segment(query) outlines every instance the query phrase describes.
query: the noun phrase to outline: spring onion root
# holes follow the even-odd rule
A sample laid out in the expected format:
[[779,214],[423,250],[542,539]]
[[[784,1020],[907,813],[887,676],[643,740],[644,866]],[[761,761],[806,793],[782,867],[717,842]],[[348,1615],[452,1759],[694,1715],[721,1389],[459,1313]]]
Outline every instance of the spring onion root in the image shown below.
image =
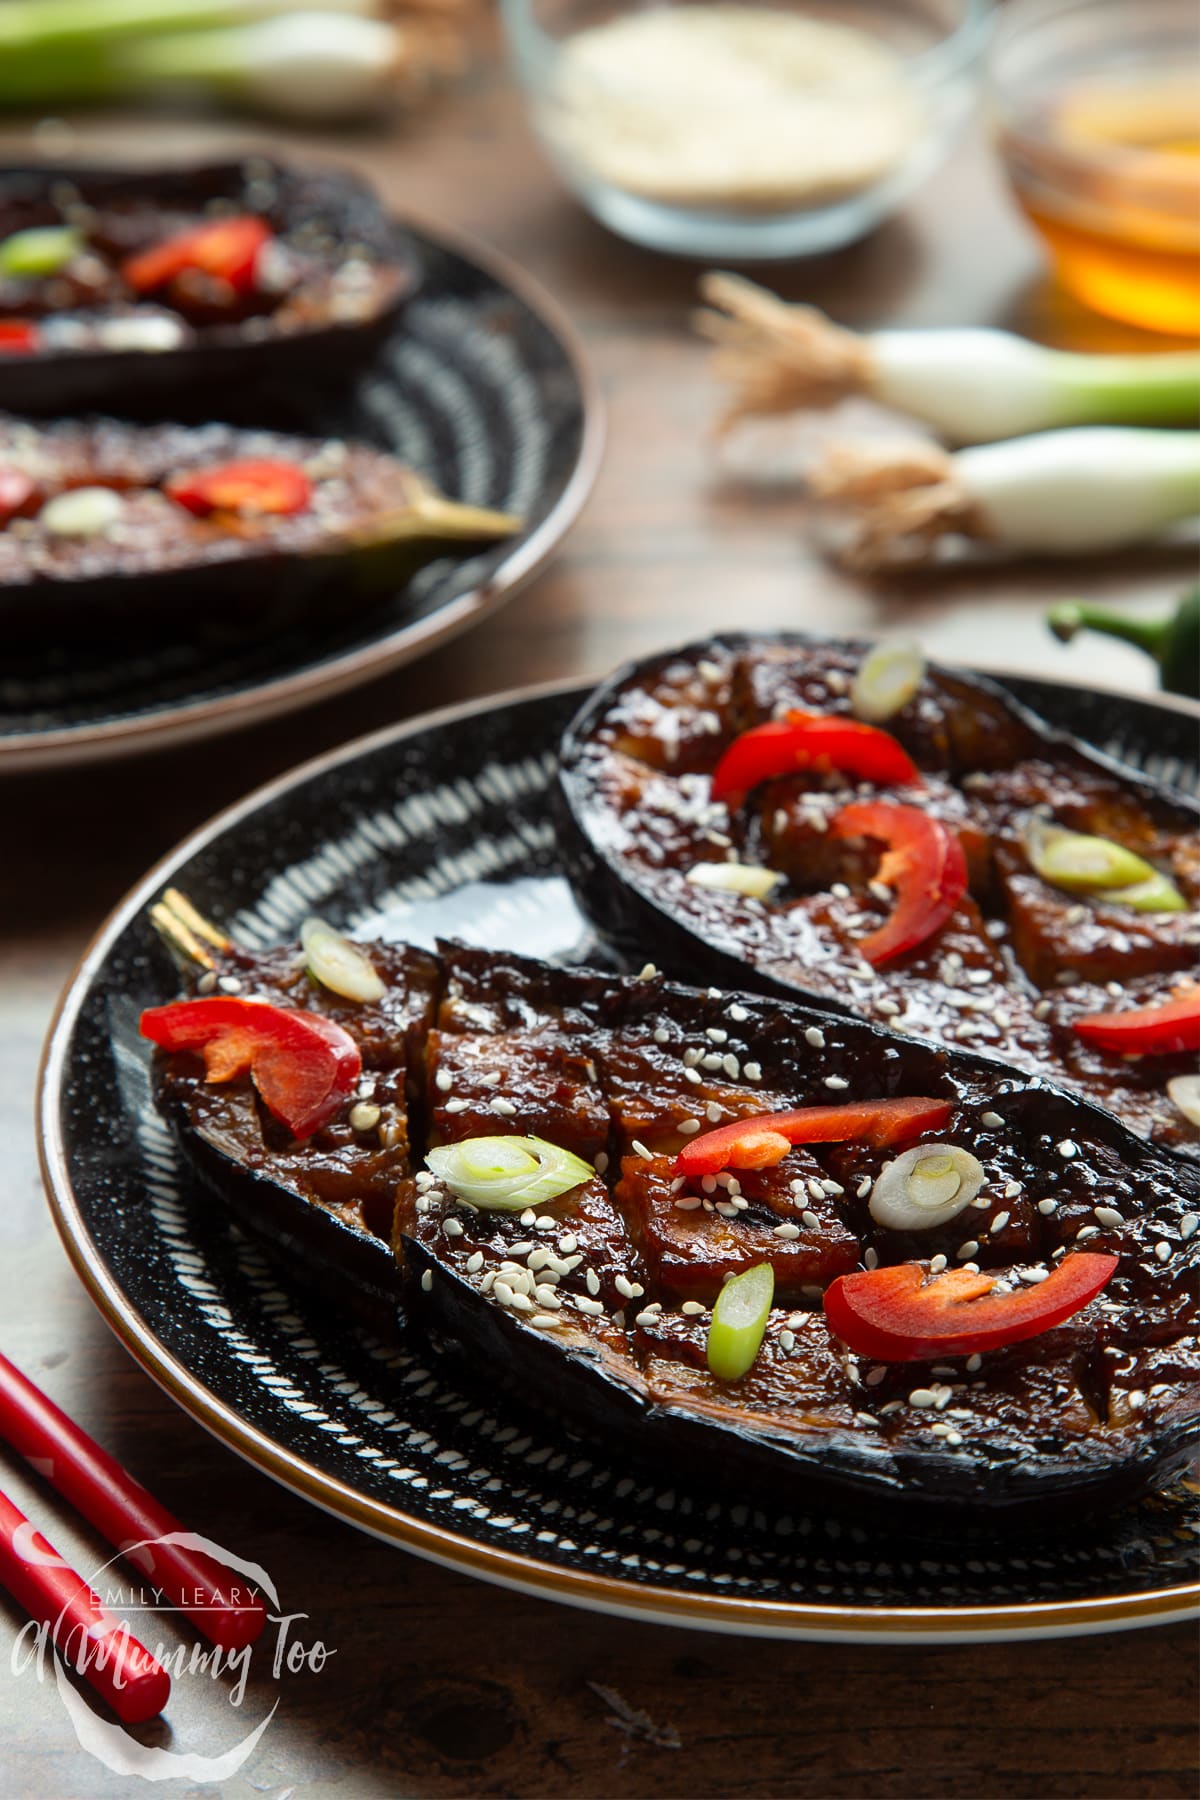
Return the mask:
[[812,490],[848,525],[848,536],[836,548],[849,567],[868,571],[930,562],[947,539],[975,540],[1006,551],[1074,555],[1137,544],[1200,514],[1200,433],[1099,427],[1047,433],[951,453],[931,444],[859,444],[833,447],[810,478]]
[[1200,410],[1200,353],[1178,352],[1132,356],[1080,355],[1053,350],[1004,332],[989,330],[909,330],[859,335],[833,323],[815,307],[789,304],[741,277],[712,272],[701,280],[701,295],[710,305],[696,314],[697,329],[718,346],[713,368],[733,389],[717,427],[722,433],[744,418],[830,408],[851,395],[865,395],[920,420],[954,443],[980,443],[1073,424],[1190,424]]

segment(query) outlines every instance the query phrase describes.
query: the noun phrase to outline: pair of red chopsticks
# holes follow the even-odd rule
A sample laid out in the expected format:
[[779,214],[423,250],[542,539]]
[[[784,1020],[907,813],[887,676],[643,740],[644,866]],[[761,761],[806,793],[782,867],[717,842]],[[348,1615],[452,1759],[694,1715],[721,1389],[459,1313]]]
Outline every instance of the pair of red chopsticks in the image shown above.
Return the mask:
[[[240,1585],[236,1596],[225,1593],[229,1572],[208,1556],[160,1540],[185,1529],[128,1473],[4,1357],[0,1354],[0,1437],[26,1459],[165,1599],[178,1606],[214,1644],[232,1651],[256,1640],[266,1624],[266,1607]],[[170,1675],[98,1598],[11,1502],[0,1491],[0,1582],[30,1615],[48,1628],[53,1643],[127,1724],[145,1722],[163,1712],[170,1694]]]

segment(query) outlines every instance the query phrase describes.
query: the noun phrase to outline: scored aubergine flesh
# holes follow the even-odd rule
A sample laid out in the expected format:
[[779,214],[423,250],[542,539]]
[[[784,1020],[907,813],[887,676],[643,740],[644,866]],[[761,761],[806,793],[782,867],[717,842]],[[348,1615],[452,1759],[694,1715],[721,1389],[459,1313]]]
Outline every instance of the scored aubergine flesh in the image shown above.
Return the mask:
[[[363,1082],[330,1124],[302,1143],[268,1115],[247,1078],[211,1085],[194,1054],[158,1056],[159,1098],[204,1178],[312,1287],[377,1323],[398,1298],[483,1378],[651,1457],[679,1459],[715,1480],[765,1479],[837,1501],[930,1504],[995,1518],[1097,1504],[1140,1492],[1178,1467],[1197,1431],[1200,1172],[1124,1131],[1107,1113],[969,1054],[891,1038],[874,1027],[776,1000],[554,967],[509,954],[443,945],[440,954],[363,944],[387,990],[378,1005],[342,1000],[309,977],[300,951],[218,950],[200,986],[328,1015],[362,1047]],[[828,1329],[821,1303],[830,1280],[855,1268],[938,1258],[1033,1284],[1073,1246],[1120,1256],[1105,1292],[1061,1326],[981,1357],[887,1364],[853,1354]],[[700,1128],[778,1109],[900,1095],[929,1095],[952,1103],[951,1120],[931,1136],[967,1149],[985,1169],[983,1190],[955,1221],[921,1233],[884,1230],[868,1213],[869,1187],[892,1154],[859,1142],[796,1147],[776,1167],[740,1174],[733,1183],[673,1180],[672,1159]],[[422,1169],[427,1149],[473,1136],[537,1136],[581,1157],[596,1171],[584,1184],[525,1213],[472,1210]],[[721,1382],[706,1367],[707,1323],[724,1277],[767,1260],[775,1268],[775,1299],[758,1359],[740,1382]]]
[[[983,679],[929,666],[914,697],[881,726],[912,756],[924,786],[866,788],[870,798],[918,807],[956,832],[966,855],[970,888],[950,920],[924,943],[876,968],[862,958],[857,942],[881,924],[893,902],[872,886],[878,855],[828,830],[835,813],[865,795],[850,778],[813,770],[765,782],[733,808],[710,800],[710,778],[723,751],[739,734],[795,709],[851,717],[851,684],[870,646],[850,641],[730,636],[659,656],[617,673],[588,699],[564,738],[561,783],[565,847],[579,898],[603,931],[674,970],[812,999],[917,1037],[995,1055],[1103,1104],[1139,1133],[1176,1149],[1200,1150],[1200,1129],[1171,1102],[1166,1084],[1196,1067],[1189,1053],[1123,1059],[1083,1045],[1071,1027],[1083,1015],[1156,1004],[1198,972],[1200,934],[1200,806],[1139,777],[1049,726]],[[1147,913],[1051,887],[1031,866],[1025,835],[1036,814],[1074,831],[1108,838],[1162,869],[1188,903],[1185,912]],[[687,879],[690,868],[735,857],[783,876],[765,900],[707,888]]]

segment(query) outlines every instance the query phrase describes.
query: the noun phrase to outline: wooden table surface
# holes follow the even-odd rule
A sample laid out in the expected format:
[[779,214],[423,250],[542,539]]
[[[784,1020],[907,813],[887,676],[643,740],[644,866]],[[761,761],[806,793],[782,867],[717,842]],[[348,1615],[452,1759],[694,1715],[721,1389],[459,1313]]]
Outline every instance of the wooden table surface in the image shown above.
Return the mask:
[[[469,638],[349,698],[186,752],[5,782],[0,958],[0,1344],[56,1399],[195,1528],[267,1567],[307,1635],[336,1650],[322,1672],[286,1678],[277,1715],[245,1766],[226,1780],[171,1785],[201,1795],[898,1795],[1113,1796],[1193,1794],[1197,1712],[1196,1633],[1187,1625],[1112,1637],[967,1648],[780,1646],[631,1625],[497,1592],[354,1534],[250,1471],[169,1403],[110,1336],[73,1276],[48,1220],[39,1184],[32,1117],[37,1055],[57,995],[88,937],[133,879],[195,824],[260,781],[360,732],[455,699],[550,678],[602,673],[621,658],[729,624],[917,632],[937,655],[1118,687],[1151,687],[1151,669],[1122,646],[1054,646],[1039,621],[1044,602],[1065,591],[1165,603],[1187,573],[1177,554],[1105,559],[1101,567],[1035,565],[872,585],[829,570],[805,546],[800,505],[788,480],[800,433],[776,430],[758,440],[760,481],[749,441],[716,455],[706,437],[715,397],[686,321],[696,270],[623,245],[587,219],[546,170],[498,61],[488,61],[464,89],[387,134],[313,141],[273,133],[270,143],[339,157],[372,174],[396,208],[478,234],[544,282],[578,322],[610,407],[608,453],[592,502],[561,555],[528,589]],[[769,272],[767,279],[855,324],[1009,323],[1067,344],[1112,344],[1133,337],[1082,315],[1047,290],[1036,253],[981,145],[968,142],[902,217],[844,254]],[[110,1773],[78,1747],[53,1686],[8,1672],[21,1614],[0,1595],[0,1792],[15,1796],[119,1796],[139,1788],[137,1777]],[[214,1754],[247,1729],[219,1684],[194,1676],[145,1741]],[[79,148],[166,153],[243,146],[263,133],[162,120],[81,126]],[[78,1565],[102,1561],[100,1542],[1,1452],[0,1481]],[[21,152],[29,138],[15,127],[0,134],[0,151]],[[654,1726],[628,1730],[620,1701]]]

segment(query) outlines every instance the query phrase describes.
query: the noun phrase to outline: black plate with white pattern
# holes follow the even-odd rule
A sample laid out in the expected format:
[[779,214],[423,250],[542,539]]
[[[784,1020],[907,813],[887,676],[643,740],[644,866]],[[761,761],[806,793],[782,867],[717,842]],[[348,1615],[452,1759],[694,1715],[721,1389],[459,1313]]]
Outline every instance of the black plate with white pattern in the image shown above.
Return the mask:
[[0,771],[69,763],[202,735],[285,710],[380,674],[434,647],[492,610],[540,566],[574,518],[594,477],[603,436],[601,404],[572,332],[551,302],[498,259],[411,230],[408,234],[421,267],[420,285],[388,339],[354,384],[322,380],[319,367],[302,389],[262,383],[242,394],[225,391],[210,397],[213,417],[325,438],[356,438],[393,452],[454,498],[515,513],[526,522],[519,536],[468,560],[438,560],[385,602],[318,625],[312,619],[268,640],[201,649],[180,641],[84,650],[68,643],[43,645],[26,654],[0,649]]
[[[385,1344],[325,1313],[206,1203],[150,1100],[148,1048],[136,1031],[140,1008],[173,996],[176,972],[147,921],[147,905],[171,882],[251,947],[289,939],[314,909],[353,931],[429,943],[436,935],[574,960],[596,954],[560,869],[546,799],[557,739],[582,690],[573,689],[462,709],[370,738],[285,778],[202,829],[128,897],[84,960],[51,1038],[42,1095],[42,1141],[53,1210],[82,1276],[123,1341],[206,1426],[292,1487],[375,1533],[473,1572],[558,1599],[680,1623],[776,1634],[930,1640],[1122,1628],[1183,1615],[1195,1602],[1196,1487],[1185,1483],[1060,1539],[970,1542],[941,1529],[935,1545],[898,1538],[885,1516],[875,1528],[805,1511],[803,1496],[724,1495],[627,1463],[619,1444],[581,1437],[468,1379],[410,1331]],[[1197,787],[1195,715],[1154,704],[1014,679],[1020,698],[1182,786]]]

